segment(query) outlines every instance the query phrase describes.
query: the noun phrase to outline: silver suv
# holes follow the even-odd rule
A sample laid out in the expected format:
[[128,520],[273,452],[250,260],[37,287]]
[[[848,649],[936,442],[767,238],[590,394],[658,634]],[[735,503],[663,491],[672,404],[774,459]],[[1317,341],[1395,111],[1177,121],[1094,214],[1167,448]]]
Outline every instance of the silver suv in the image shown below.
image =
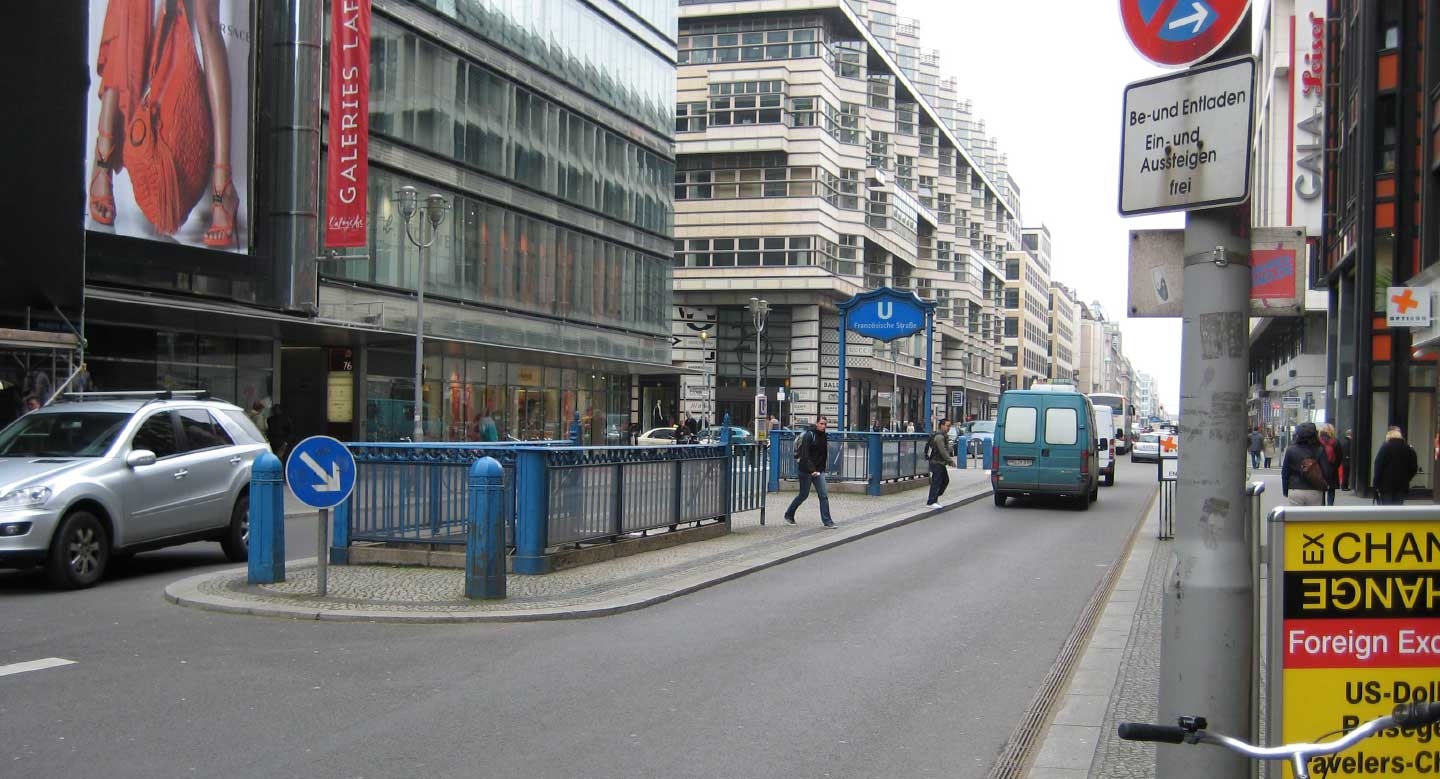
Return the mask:
[[228,559],[238,562],[248,559],[248,489],[252,462],[269,449],[261,433],[236,405],[207,399],[205,393],[153,392],[148,393],[86,393],[83,400],[58,403],[27,414],[0,431],[0,569],[43,565],[52,584],[70,589],[91,586],[101,578],[112,556],[202,540],[219,540]]

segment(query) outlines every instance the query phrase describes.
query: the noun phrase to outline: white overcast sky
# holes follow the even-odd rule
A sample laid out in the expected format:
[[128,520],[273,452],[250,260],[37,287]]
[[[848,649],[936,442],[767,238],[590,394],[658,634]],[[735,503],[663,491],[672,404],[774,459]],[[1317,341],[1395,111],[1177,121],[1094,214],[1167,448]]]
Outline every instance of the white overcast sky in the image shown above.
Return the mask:
[[[1128,230],[1184,226],[1180,214],[1128,219],[1117,215],[1122,93],[1126,84],[1165,72],[1146,62],[1131,46],[1121,27],[1119,4],[1113,0],[900,0],[899,15],[920,21],[921,50],[939,50],[942,76],[956,76],[960,98],[968,100],[1008,158],[1009,171],[1020,187],[1024,226],[1047,225],[1053,238],[1053,278],[1072,287],[1084,302],[1099,301],[1111,320],[1127,312]],[[1180,319],[1121,319],[1125,351],[1136,368],[1156,376],[1160,400],[1172,415],[1179,415]]]

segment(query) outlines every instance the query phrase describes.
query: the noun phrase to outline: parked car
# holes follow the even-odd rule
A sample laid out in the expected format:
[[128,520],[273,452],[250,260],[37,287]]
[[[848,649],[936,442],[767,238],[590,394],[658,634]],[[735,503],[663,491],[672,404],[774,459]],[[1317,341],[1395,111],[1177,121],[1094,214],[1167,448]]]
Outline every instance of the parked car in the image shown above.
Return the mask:
[[1136,463],[1143,462],[1155,463],[1159,461],[1160,455],[1160,433],[1145,433],[1137,437],[1131,452],[1131,460]]
[[997,422],[991,421],[972,421],[964,424],[963,435],[970,436],[969,451],[972,456],[982,456],[984,449],[992,447]]
[[43,566],[52,585],[68,588],[90,587],[102,578],[113,556],[202,540],[219,541],[227,558],[237,563],[248,559],[249,476],[254,459],[270,449],[263,436],[239,407],[196,393],[190,398],[178,393],[150,392],[147,399],[135,393],[86,393],[87,400],[59,403],[27,414],[0,431],[0,568]]
[[1032,390],[1011,390],[1002,395],[994,437],[991,481],[995,506],[1004,507],[1009,497],[1024,495],[1056,495],[1069,498],[1076,509],[1086,510],[1099,498],[1099,473],[1096,452],[1098,442],[1093,401],[1077,391]]
[[637,444],[643,446],[669,446],[677,443],[675,426],[653,428],[642,433],[637,440]]
[[[749,444],[754,442],[754,432],[747,428],[732,425],[730,427],[732,444]],[[713,426],[704,428],[700,431],[697,437],[698,442],[704,444],[719,443],[724,426]]]

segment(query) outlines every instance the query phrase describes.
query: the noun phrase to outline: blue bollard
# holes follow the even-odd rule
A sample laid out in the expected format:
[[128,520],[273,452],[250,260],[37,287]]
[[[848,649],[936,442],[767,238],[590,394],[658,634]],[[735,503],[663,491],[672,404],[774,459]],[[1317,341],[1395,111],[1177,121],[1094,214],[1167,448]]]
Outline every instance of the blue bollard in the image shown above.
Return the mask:
[[282,582],[286,580],[284,541],[284,482],[283,467],[279,458],[268,451],[256,459],[252,466],[249,511],[248,581],[250,585]]
[[994,465],[993,460],[993,446],[987,447],[982,445],[981,449],[982,457],[982,469],[987,470],[992,470]]
[[882,494],[881,485],[883,474],[883,437],[881,433],[865,432],[867,444],[867,468],[868,474],[866,493],[873,496],[878,496]]
[[350,527],[350,518],[353,511],[353,495],[337,507],[332,513],[332,530],[330,539],[329,562],[336,565],[345,565],[349,563]]
[[465,592],[468,599],[506,599],[505,534],[502,511],[503,501],[503,468],[496,459],[486,456],[475,461],[469,471],[469,521],[467,525]]
[[958,469],[967,469],[969,458],[969,435],[958,436],[956,457]]
[[549,489],[546,450],[538,448],[517,448],[515,477],[517,502],[515,524],[516,548],[513,564],[515,574],[543,574],[549,572],[550,562],[544,551],[548,544]]
[[793,442],[799,435],[793,431],[782,431],[771,436],[769,446],[769,464],[767,482],[767,492],[778,492],[781,475],[782,458],[780,454],[788,448],[783,444],[792,443],[788,451],[793,451]]

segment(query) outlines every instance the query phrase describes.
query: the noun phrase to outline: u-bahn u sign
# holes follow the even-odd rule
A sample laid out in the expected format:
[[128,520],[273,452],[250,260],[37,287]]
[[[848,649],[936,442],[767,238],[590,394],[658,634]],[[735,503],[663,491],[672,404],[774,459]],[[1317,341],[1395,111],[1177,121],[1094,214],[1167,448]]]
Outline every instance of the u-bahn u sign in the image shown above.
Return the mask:
[[912,292],[903,293],[889,287],[883,287],[853,297],[839,305],[849,330],[865,336],[888,342],[917,333],[925,329],[927,316],[935,307],[934,303],[922,300]]

